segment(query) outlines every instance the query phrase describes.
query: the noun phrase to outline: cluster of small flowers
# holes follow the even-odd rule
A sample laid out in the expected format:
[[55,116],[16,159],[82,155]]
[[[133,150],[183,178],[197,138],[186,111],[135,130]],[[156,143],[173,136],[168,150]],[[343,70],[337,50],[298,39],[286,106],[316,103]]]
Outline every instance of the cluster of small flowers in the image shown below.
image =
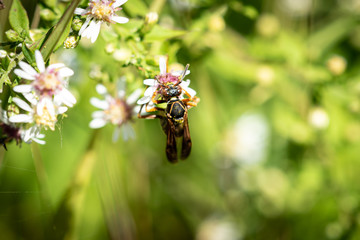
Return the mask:
[[57,116],[64,113],[76,103],[76,99],[67,88],[68,84],[67,78],[75,74],[72,70],[61,63],[53,64],[46,67],[40,51],[35,50],[35,58],[38,71],[27,63],[20,61],[19,68],[14,70],[14,73],[21,78],[26,80],[27,84],[21,84],[13,87],[13,91],[22,95],[22,97],[13,97],[12,102],[20,108],[21,113],[9,115],[7,111],[2,110],[1,115],[2,129],[8,139],[3,140],[3,143],[10,140],[15,139],[18,143],[22,141],[27,142],[35,141],[41,144],[46,143],[41,139],[45,136],[39,132],[43,129],[48,129],[55,130],[55,125],[57,121]]

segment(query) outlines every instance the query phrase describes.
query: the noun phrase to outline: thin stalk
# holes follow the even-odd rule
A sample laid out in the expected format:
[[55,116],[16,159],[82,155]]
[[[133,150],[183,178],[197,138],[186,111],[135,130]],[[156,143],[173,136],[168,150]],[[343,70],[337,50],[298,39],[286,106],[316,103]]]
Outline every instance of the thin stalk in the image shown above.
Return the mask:
[[150,11],[153,12],[155,12],[159,14],[162,10],[166,2],[166,0],[157,0],[153,1],[150,7]]
[[41,200],[46,211],[51,210],[51,200],[48,185],[48,180],[45,169],[43,163],[39,147],[37,143],[33,142],[31,144],[32,155],[35,169],[39,186]]
[[94,144],[99,130],[95,130],[92,135],[89,141],[87,148],[69,185],[55,214],[54,219],[51,226],[49,226],[49,231],[46,237],[51,237],[51,239],[74,239],[76,223],[81,211],[80,212],[81,208],[86,191],[88,185],[92,176],[96,158],[96,153],[94,149]]

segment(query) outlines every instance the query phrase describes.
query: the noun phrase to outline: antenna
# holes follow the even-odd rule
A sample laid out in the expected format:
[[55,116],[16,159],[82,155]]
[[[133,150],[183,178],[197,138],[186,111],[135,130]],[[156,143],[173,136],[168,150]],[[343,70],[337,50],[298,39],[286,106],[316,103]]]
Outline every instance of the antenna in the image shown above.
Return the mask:
[[190,65],[188,63],[185,67],[185,68],[181,76],[180,81],[176,84],[174,85],[176,86],[180,84],[184,78],[188,69]]

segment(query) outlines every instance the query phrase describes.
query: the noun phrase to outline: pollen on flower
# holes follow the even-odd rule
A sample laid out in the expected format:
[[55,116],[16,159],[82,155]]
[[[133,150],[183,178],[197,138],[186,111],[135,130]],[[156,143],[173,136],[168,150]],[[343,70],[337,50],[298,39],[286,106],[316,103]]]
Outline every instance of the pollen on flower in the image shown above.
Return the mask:
[[51,129],[53,132],[55,129],[55,125],[57,121],[57,120],[56,116],[52,116],[49,112],[46,106],[44,106],[43,110],[43,114],[41,115],[36,114],[35,117],[35,123],[38,125],[44,126],[46,130],[47,127]]
[[113,103],[112,102],[107,110],[105,110],[105,113],[111,123],[115,125],[119,125],[121,124],[129,118],[130,116],[127,110],[127,106],[126,103],[119,99],[116,99]]
[[35,89],[41,93],[45,93],[51,95],[57,90],[61,90],[62,83],[55,72],[46,72],[39,74],[34,83],[34,85]]
[[64,46],[66,49],[75,48],[77,44],[77,41],[75,36],[69,36],[64,42]]
[[110,4],[106,4],[101,1],[100,2],[96,2],[92,7],[92,14],[98,19],[104,21],[110,22],[111,16],[113,15],[114,11]]
[[175,76],[170,73],[165,73],[167,74],[158,75],[157,78],[159,82],[159,83],[163,84],[176,83],[179,81],[179,77],[177,76]]

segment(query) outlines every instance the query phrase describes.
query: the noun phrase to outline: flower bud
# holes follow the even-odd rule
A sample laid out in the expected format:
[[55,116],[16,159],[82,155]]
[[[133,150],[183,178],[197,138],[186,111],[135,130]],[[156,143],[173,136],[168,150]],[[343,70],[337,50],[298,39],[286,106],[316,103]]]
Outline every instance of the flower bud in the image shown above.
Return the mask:
[[47,21],[52,21],[56,19],[56,14],[55,16],[54,12],[49,9],[44,9],[40,11],[40,14],[41,18]]
[[141,29],[140,31],[142,35],[146,34],[146,33],[150,32],[154,25],[157,23],[158,19],[158,14],[155,12],[150,12],[146,14],[144,24]]
[[9,40],[9,41],[14,42],[22,41],[23,40],[19,34],[15,31],[11,29],[5,32],[6,36]]
[[75,18],[72,23],[72,29],[75,31],[79,31],[81,28],[83,24],[81,20],[79,18]]
[[323,129],[327,128],[330,122],[330,121],[329,117],[327,113],[324,109],[319,107],[316,107],[312,109],[311,108],[308,119],[309,122],[314,128],[319,129]]
[[5,58],[7,56],[7,52],[4,50],[0,50],[0,58]]
[[146,14],[145,19],[145,25],[153,25],[157,23],[158,19],[158,14],[155,12],[150,12]]
[[64,42],[64,47],[67,49],[75,48],[77,46],[78,42],[75,36],[68,36]]
[[225,22],[223,18],[221,16],[217,15],[213,15],[210,19],[209,23],[208,25],[210,30],[214,32],[219,32],[223,30],[224,30],[225,26]]
[[327,66],[331,73],[337,76],[342,74],[346,69],[347,63],[346,64],[346,59],[340,56],[332,56],[327,62]]

